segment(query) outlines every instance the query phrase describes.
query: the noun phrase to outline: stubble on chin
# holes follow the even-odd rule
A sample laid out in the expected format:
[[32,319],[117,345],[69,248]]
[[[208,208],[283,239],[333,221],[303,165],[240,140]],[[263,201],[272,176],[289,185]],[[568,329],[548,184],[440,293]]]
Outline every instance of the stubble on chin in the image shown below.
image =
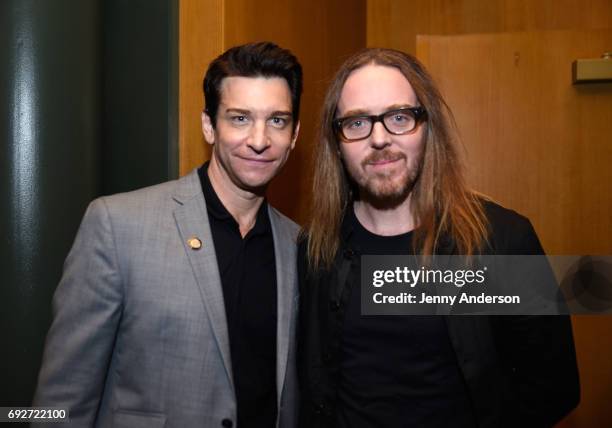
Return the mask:
[[420,157],[407,160],[406,155],[402,153],[391,153],[376,152],[367,157],[362,163],[362,171],[366,171],[368,162],[383,160],[395,160],[404,159],[406,165],[401,167],[401,171],[394,170],[375,172],[370,175],[365,175],[359,184],[358,182],[359,198],[364,201],[379,209],[391,209],[403,203],[409,196],[419,176],[421,161]]

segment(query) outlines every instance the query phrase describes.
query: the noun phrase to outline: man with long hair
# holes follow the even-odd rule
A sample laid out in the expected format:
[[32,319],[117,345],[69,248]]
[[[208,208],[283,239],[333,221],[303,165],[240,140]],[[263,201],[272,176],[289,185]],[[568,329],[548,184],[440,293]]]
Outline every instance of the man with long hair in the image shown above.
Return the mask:
[[544,254],[530,220],[479,195],[467,187],[452,115],[428,73],[413,56],[390,49],[366,49],[352,56],[340,68],[330,84],[323,107],[313,173],[313,213],[297,253],[300,284],[299,369],[302,394],[301,419],[303,427],[450,427],[550,426],[567,414],[579,401],[579,386],[570,320],[561,316],[367,316],[361,315],[360,255],[453,254],[468,256],[480,254]]
[[65,266],[64,273],[54,297],[54,318],[48,335],[34,405],[67,408],[72,427],[295,427],[297,415],[297,385],[295,361],[295,339],[297,282],[295,276],[297,225],[267,204],[264,191],[286,162],[299,132],[299,110],[302,87],[302,68],[294,54],[268,41],[232,47],[209,64],[203,85],[206,108],[201,116],[204,136],[212,148],[211,160],[178,180],[131,192],[97,199],[89,206]]

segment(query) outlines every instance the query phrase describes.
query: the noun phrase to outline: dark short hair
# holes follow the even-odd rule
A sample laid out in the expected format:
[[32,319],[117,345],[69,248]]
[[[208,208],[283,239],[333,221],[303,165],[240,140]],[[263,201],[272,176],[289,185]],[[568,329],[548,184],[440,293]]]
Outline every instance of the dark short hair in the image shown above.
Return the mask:
[[229,77],[277,77],[284,78],[287,82],[291,93],[293,125],[295,129],[299,117],[300,101],[302,90],[302,68],[296,57],[289,50],[281,48],[272,42],[256,42],[230,48],[210,63],[203,82],[203,88],[206,107],[205,111],[211,119],[212,124],[216,127],[216,119],[221,96],[221,85],[224,78]]

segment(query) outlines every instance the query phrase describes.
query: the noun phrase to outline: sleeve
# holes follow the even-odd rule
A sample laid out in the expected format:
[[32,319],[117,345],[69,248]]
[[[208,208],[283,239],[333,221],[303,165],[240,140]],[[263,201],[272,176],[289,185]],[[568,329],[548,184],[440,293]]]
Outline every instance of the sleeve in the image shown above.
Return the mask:
[[121,318],[123,294],[110,216],[103,198],[92,202],[87,210],[64,266],[64,272],[53,299],[53,320],[47,336],[43,358],[33,405],[38,406],[59,406],[68,408],[70,423],[80,426],[93,426],[103,392],[118,327]]
[[[499,316],[492,319],[497,344],[511,388],[512,403],[507,410],[507,420],[513,420],[512,426],[552,426],[577,406],[580,397],[579,378],[570,317],[562,315],[547,315],[543,316]],[[509,253],[526,255],[545,254],[531,222],[525,218],[521,218],[508,241]]]

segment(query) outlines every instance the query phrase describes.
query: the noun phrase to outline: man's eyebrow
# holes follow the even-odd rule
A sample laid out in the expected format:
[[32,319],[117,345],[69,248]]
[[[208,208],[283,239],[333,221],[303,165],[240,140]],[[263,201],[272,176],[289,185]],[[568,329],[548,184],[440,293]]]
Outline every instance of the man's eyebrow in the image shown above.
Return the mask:
[[[363,109],[353,109],[355,110],[350,110],[345,113],[339,117],[365,116],[372,115],[371,111]],[[408,103],[404,104],[394,104],[389,106],[385,108],[384,112],[380,112],[383,113],[389,111],[401,109],[411,107],[415,107]]]
[[342,115],[340,117],[360,116],[365,116],[369,114],[370,112],[366,110],[362,109],[353,109],[355,110],[350,110],[346,112]]
[[[234,108],[226,108],[224,113],[231,113],[243,115],[248,115],[252,114],[252,111],[246,109]],[[292,115],[291,111],[278,110],[270,113],[269,112],[269,116],[279,116],[283,117]]]
[[227,113],[236,113],[238,114],[247,115],[251,113],[249,110],[242,109],[236,108],[228,108],[224,111]]

